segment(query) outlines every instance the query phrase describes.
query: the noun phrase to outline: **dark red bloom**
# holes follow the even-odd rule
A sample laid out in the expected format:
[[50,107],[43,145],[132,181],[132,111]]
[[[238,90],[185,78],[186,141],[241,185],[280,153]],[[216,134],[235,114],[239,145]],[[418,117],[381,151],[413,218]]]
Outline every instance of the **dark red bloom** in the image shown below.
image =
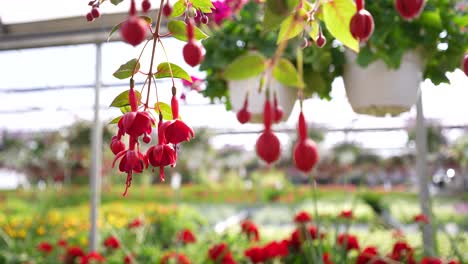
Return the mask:
[[73,246],[68,248],[65,255],[64,262],[66,264],[74,264],[76,259],[82,258],[85,257],[85,252],[80,248],[76,246]]
[[261,247],[253,246],[255,247],[251,247],[246,250],[245,249],[244,255],[249,258],[252,263],[261,263],[267,260],[264,249]]
[[185,230],[180,231],[177,236],[177,240],[181,241],[184,244],[194,243],[196,242],[196,238],[194,234],[188,229],[183,229]]
[[305,211],[300,211],[302,212],[297,213],[294,219],[294,222],[300,224],[304,224],[309,222],[312,221],[312,217]]
[[160,264],[168,264],[173,263],[169,260],[175,260],[176,263],[181,264],[191,264],[191,263],[187,256],[186,256],[182,254],[177,254],[176,252],[172,252],[163,256],[160,261]]
[[61,239],[57,241],[57,245],[61,247],[66,247],[68,243],[67,242],[65,239]]
[[201,91],[201,85],[203,82],[203,80],[197,77],[193,76],[191,76],[192,81],[191,82],[184,79],[182,79],[182,84],[186,87],[191,88],[189,89],[194,90],[198,92]]
[[374,28],[374,21],[372,15],[367,10],[363,9],[361,9],[356,12],[351,19],[350,24],[350,31],[353,37],[358,40],[362,42],[368,40],[371,35],[372,35]]
[[347,251],[354,249],[359,250],[359,244],[356,236],[349,234],[340,234],[338,237],[338,244],[341,246],[345,246]]
[[37,247],[38,251],[48,254],[51,252],[52,252],[53,248],[52,244],[51,244],[47,242],[42,242],[40,243],[39,243]]
[[80,264],[84,264],[99,263],[103,263],[105,262],[105,258],[100,254],[97,252],[92,252],[87,255],[81,258]]
[[307,173],[315,166],[319,158],[317,148],[315,142],[312,140],[307,138],[307,127],[304,115],[301,110],[299,117],[298,124],[298,129],[297,127],[299,137],[298,141],[294,147],[293,155],[293,159],[296,167],[303,172]]
[[265,255],[266,259],[272,259],[278,257],[283,257],[287,256],[289,252],[288,249],[288,241],[284,240],[280,242],[274,241],[273,241],[264,246],[263,250]]
[[259,241],[259,231],[257,226],[252,221],[246,220],[242,222],[241,226],[242,232],[244,232],[250,240],[255,241]]
[[166,142],[169,143],[174,144],[178,144],[184,141],[190,141],[190,139],[194,137],[195,134],[193,129],[186,124],[181,120],[177,119],[178,120],[174,120],[168,121],[163,123],[162,127],[165,137]]
[[134,263],[133,261],[134,257],[131,255],[126,255],[124,258],[124,264],[130,264]]
[[257,140],[256,145],[256,151],[258,156],[267,163],[270,164],[279,159],[280,155],[280,143],[278,137],[270,130],[265,130],[260,136]]
[[118,137],[114,136],[111,141],[110,148],[114,155],[116,155],[122,151],[126,150],[125,149],[125,145]]
[[149,148],[146,154],[146,156],[150,164],[155,167],[159,167],[160,173],[160,180],[163,181],[165,180],[164,171],[164,166],[175,166],[177,159],[177,153],[175,149],[171,145],[167,144],[159,144]]
[[415,216],[414,216],[413,220],[415,221],[413,222],[424,224],[428,224],[429,222],[429,220],[427,216],[423,214],[419,214]]
[[407,242],[403,241],[397,241],[394,245],[391,253],[389,257],[394,260],[404,262],[410,264],[414,264],[416,263],[414,259],[413,254],[414,253],[413,249]]
[[349,219],[353,219],[353,214],[352,210],[343,210],[340,214],[339,216],[340,218]]
[[460,264],[460,262],[456,260],[451,260],[446,264]]
[[420,264],[443,264],[443,261],[441,259],[434,257],[425,257],[421,260]]
[[423,9],[425,4],[425,0],[395,0],[395,7],[403,19],[407,20],[411,20],[419,16]]
[[230,251],[226,243],[222,243],[214,245],[209,249],[208,254],[209,258],[214,261],[219,261],[223,262],[225,258],[227,262],[230,259],[232,259],[232,256]]
[[[295,248],[300,248],[302,242],[307,240],[310,239],[314,240],[318,238],[318,234],[317,229],[315,226],[310,226],[306,229],[302,228],[298,228],[294,230],[289,241],[290,245]],[[305,233],[305,230],[307,230],[307,233]]]
[[374,247],[366,247],[363,251],[359,253],[358,258],[357,256],[356,264],[362,264],[375,263],[373,262],[368,262],[376,257],[378,254],[378,250]]
[[132,222],[128,224],[128,228],[130,229],[137,228],[143,225],[143,221],[141,219],[137,218],[135,218]]
[[465,54],[463,60],[463,70],[466,76],[468,76],[468,54]]
[[152,130],[152,126],[155,125],[155,121],[153,117],[148,112],[144,111],[140,111],[136,112],[132,111],[133,112],[128,112],[119,120],[118,125],[120,133],[126,133],[132,137],[137,138],[144,134],[150,134]]
[[326,251],[323,255],[323,263],[326,264],[334,264],[329,253],[327,252]]
[[244,101],[243,107],[240,109],[236,115],[237,118],[240,123],[243,124],[249,122],[251,118],[251,114],[249,110],[248,112],[248,94],[246,94]]
[[106,248],[111,249],[119,249],[120,247],[120,243],[118,239],[114,236],[110,236],[106,239],[105,239],[103,243]]
[[131,184],[132,178],[133,173],[142,173],[143,169],[148,167],[148,161],[146,157],[140,152],[132,149],[128,149],[130,150],[123,151],[116,155],[112,164],[112,167],[114,167],[116,161],[120,158],[122,158],[119,164],[119,171],[127,173],[126,186],[125,191],[123,195],[125,196]]

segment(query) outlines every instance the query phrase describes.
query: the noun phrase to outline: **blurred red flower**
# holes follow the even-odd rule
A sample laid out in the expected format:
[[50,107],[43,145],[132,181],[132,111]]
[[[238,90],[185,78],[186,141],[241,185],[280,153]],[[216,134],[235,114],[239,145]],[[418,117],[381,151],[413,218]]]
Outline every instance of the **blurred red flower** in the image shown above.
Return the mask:
[[249,239],[253,241],[259,241],[259,233],[258,228],[256,224],[249,220],[246,220],[242,222],[241,226],[242,232],[246,234]]
[[141,219],[137,218],[135,219],[131,222],[128,224],[128,228],[131,229],[141,227],[143,225],[143,221]]
[[169,261],[173,259],[176,260],[176,264],[191,264],[191,263],[187,256],[183,255],[184,254],[179,254],[175,252],[170,252],[172,253],[168,253],[161,258],[160,263],[161,264],[166,264],[173,263]]
[[429,222],[429,220],[427,216],[423,214],[419,214],[415,216],[414,215],[413,221],[417,223],[426,224],[430,223]]
[[114,236],[110,236],[106,239],[105,239],[103,243],[106,248],[111,249],[119,249],[120,247],[120,243],[118,239]]
[[359,250],[360,247],[356,236],[349,234],[340,234],[338,237],[338,244],[341,246],[346,246],[346,250],[348,251],[354,249]]
[[194,243],[196,242],[196,238],[194,234],[189,229],[185,229],[181,231],[177,234],[177,240],[183,243],[184,244]]
[[353,211],[351,210],[344,210],[340,213],[339,217],[345,219],[353,219]]
[[80,264],[84,264],[99,263],[103,263],[105,262],[105,258],[100,254],[97,252],[92,252],[87,255],[81,258]]
[[51,244],[47,242],[42,242],[40,243],[39,243],[37,247],[38,251],[48,254],[48,253],[52,252],[53,248],[52,244]]
[[295,215],[294,222],[298,224],[304,224],[308,222],[312,221],[312,217],[306,212],[304,211],[302,211]]
[[435,257],[424,257],[423,259],[422,257],[420,264],[441,264],[444,262],[440,259]]

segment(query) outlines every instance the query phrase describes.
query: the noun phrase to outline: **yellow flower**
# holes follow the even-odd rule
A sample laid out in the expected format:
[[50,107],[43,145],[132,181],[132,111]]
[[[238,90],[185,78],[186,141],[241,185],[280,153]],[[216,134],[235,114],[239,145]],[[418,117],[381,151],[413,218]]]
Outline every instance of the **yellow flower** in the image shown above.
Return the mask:
[[44,227],[42,226],[41,226],[37,228],[36,233],[39,235],[44,235],[46,231]]

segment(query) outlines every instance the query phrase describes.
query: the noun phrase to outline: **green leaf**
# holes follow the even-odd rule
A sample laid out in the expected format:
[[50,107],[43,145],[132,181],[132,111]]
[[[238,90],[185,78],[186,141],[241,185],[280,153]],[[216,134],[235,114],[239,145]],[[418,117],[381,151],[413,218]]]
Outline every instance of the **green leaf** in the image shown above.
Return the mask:
[[120,111],[124,114],[130,112],[131,112],[131,106],[129,105],[124,106],[120,107]]
[[263,22],[263,27],[265,31],[270,31],[274,30],[279,27],[286,16],[276,14],[266,6],[265,8],[265,12]]
[[[112,35],[118,30],[119,30],[122,25],[122,24],[126,21],[122,22],[112,27],[112,28],[108,36],[107,41],[109,41]],[[152,22],[152,19],[150,17],[146,16],[141,16],[139,17],[143,19],[149,24],[153,23]]]
[[282,84],[289,87],[297,87],[302,88],[304,87],[304,83],[300,79],[299,74],[293,64],[288,60],[284,58],[281,58],[275,65],[272,72],[274,78],[280,82]]
[[[168,24],[168,29],[169,31],[173,37],[182,41],[188,41],[187,36],[186,27],[186,23],[182,21],[175,20],[171,20]],[[206,34],[201,30],[197,27],[194,26],[194,38],[197,40],[201,40],[209,37],[208,36],[207,34]]]
[[186,4],[185,0],[179,0],[173,5],[172,14],[171,12],[171,17],[178,17],[183,15],[186,10]]
[[212,4],[211,0],[189,0],[192,4],[193,7],[200,10],[204,13],[210,13],[212,12],[212,8],[214,8],[213,4]]
[[468,14],[466,15],[461,16],[461,15],[454,18],[453,22],[457,24],[458,26],[463,27],[468,27]]
[[118,70],[115,72],[114,72],[113,76],[119,79],[124,79],[128,78],[132,76],[132,70],[133,72],[133,73],[137,73],[140,67],[140,63],[138,62],[137,64],[137,59],[133,59],[120,66]]
[[436,11],[427,11],[422,13],[419,18],[419,22],[430,27],[437,29],[442,29],[442,22],[439,11],[438,10]]
[[157,114],[159,114],[159,111],[160,109],[164,120],[172,120],[173,118],[171,106],[163,102],[159,102],[154,105],[154,108]]
[[[154,75],[156,79],[171,77],[171,69],[172,71],[173,77],[176,78],[183,79],[192,82],[192,79],[188,73],[179,66],[175,64],[166,62],[158,65],[157,69],[157,73]],[[169,67],[170,64],[170,69]]]
[[246,79],[257,76],[262,73],[265,69],[266,65],[265,64],[266,60],[264,56],[259,53],[250,53],[239,57],[226,67],[224,73],[224,77],[229,80],[237,80]]
[[[110,106],[111,107],[123,107],[128,106],[130,105],[128,97],[129,91],[130,90],[128,90],[121,93],[116,97],[115,97]],[[138,104],[140,104],[141,96],[140,92],[139,91],[135,91],[135,92],[137,99]]]
[[111,2],[113,5],[117,5],[121,3],[122,2],[124,1],[122,0],[111,0]]
[[278,36],[277,43],[279,43],[283,41],[288,40],[297,36],[303,31],[304,27],[304,22],[295,20],[295,14],[293,14],[289,16],[281,23],[280,30]]
[[113,119],[108,123],[110,124],[117,124],[120,120],[122,117],[123,116],[118,116],[120,117],[117,117]]
[[352,17],[356,11],[356,7],[353,0],[331,0],[322,5],[323,11],[323,20],[329,32],[338,40],[348,47],[356,52],[359,52],[359,44],[358,40],[354,39],[351,34],[349,28],[350,22]]

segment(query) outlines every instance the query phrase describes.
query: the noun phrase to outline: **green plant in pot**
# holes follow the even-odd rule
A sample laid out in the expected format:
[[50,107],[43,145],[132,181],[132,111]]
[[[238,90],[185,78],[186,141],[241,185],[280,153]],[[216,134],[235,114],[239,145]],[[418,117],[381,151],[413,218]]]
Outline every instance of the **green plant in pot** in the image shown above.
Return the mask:
[[[252,1],[244,6],[235,20],[227,20],[202,43],[207,53],[199,69],[206,72],[206,88],[202,93],[213,101],[220,101],[226,104],[226,108],[237,112],[243,108],[247,92],[248,96],[249,111],[253,114],[251,121],[261,121],[265,94],[259,91],[262,74],[265,70],[263,60],[274,57],[278,44],[278,32],[270,30],[264,23],[264,5]],[[304,45],[304,37],[300,36],[290,40],[283,54],[278,71],[267,72],[266,76],[270,74],[271,102],[276,98],[283,111],[283,120],[289,117],[297,97],[297,86],[303,86],[302,93],[306,98],[316,94],[325,99],[330,99],[331,84],[336,77],[342,76],[344,61],[343,47],[329,44],[320,48],[313,44],[302,50],[302,58],[303,82],[296,71],[297,59],[297,48]],[[331,39],[330,33],[323,31],[325,38]]]
[[436,85],[443,83],[450,83],[445,73],[453,71],[461,66],[461,61],[468,47],[468,36],[466,32],[468,24],[468,15],[461,5],[457,7],[457,0],[429,0],[422,6],[423,10],[409,20],[404,16],[405,12],[395,8],[395,0],[384,0],[382,1],[368,1],[365,7],[373,16],[375,27],[373,34],[367,41],[362,43],[360,52],[356,54],[347,50],[346,55],[347,62],[344,69],[344,81],[349,101],[355,112],[380,116],[388,114],[396,115],[409,110],[416,101],[420,84],[425,79],[429,79]]

